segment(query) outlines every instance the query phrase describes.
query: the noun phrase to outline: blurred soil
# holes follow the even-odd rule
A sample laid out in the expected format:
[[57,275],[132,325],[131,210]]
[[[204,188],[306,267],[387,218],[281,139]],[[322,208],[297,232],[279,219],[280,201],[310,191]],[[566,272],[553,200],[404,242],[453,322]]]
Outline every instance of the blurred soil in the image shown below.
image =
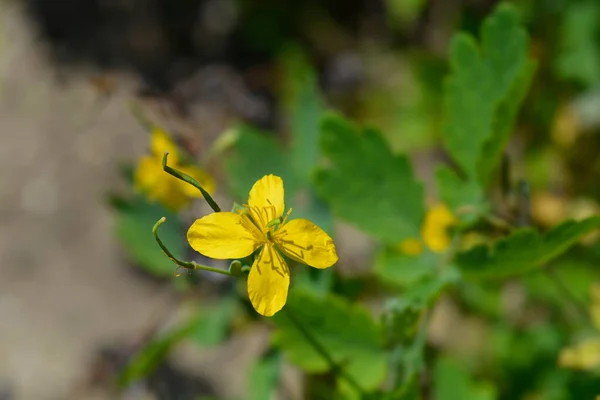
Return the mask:
[[144,332],[175,305],[175,299],[166,286],[142,281],[128,270],[118,245],[111,234],[113,220],[110,211],[103,203],[103,195],[118,179],[117,162],[131,160],[145,150],[147,135],[130,114],[127,105],[132,93],[125,81],[114,95],[105,99],[89,83],[89,73],[70,72],[69,83],[61,83],[60,74],[48,64],[45,48],[36,40],[18,5],[0,2],[0,341],[0,395],[11,393],[13,399],[35,400],[66,399],[74,386],[85,379],[96,350],[101,346],[129,339]]

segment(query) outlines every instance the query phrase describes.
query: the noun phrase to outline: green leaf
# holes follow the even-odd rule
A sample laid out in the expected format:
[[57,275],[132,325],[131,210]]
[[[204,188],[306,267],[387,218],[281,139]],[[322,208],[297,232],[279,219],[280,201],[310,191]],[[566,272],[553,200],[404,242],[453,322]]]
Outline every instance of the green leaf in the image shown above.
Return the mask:
[[452,268],[448,268],[438,275],[432,275],[414,284],[399,297],[387,302],[383,319],[386,330],[386,345],[392,349],[393,359],[391,373],[394,378],[393,388],[394,399],[417,399],[414,384],[418,382],[419,374],[426,366],[424,356],[427,333],[422,322],[422,316],[425,309],[431,307],[446,286],[458,280],[456,271]]
[[595,1],[578,2],[569,5],[564,12],[560,30],[560,48],[555,65],[556,72],[562,78],[572,80],[588,87],[600,82],[600,49],[598,41],[598,19],[600,15],[600,4]]
[[190,333],[190,337],[194,342],[200,346],[205,347],[215,346],[223,342],[227,335],[230,323],[237,310],[237,302],[232,298],[219,299],[219,302],[211,305],[210,307],[206,306],[201,309],[197,317],[197,321]]
[[407,255],[394,250],[395,249],[384,248],[378,252],[375,261],[375,272],[379,279],[384,283],[392,283],[404,287],[408,286],[434,273],[438,262],[437,258],[433,253],[425,252],[419,255]]
[[596,216],[579,221],[566,221],[542,235],[532,228],[528,228],[517,230],[509,236],[498,241],[491,247],[480,245],[466,252],[458,254],[455,261],[465,277],[478,278],[503,278],[525,273],[541,267],[566,251],[584,236],[600,227],[600,217]]
[[116,235],[124,247],[130,258],[154,275],[167,277],[172,275],[176,267],[162,251],[156,242],[152,233],[153,225],[163,216],[167,218],[167,222],[160,227],[160,238],[176,257],[180,257],[184,254],[185,244],[185,231],[176,214],[155,203],[150,203],[142,197],[137,197],[126,207],[119,208],[116,217]]
[[335,272],[333,268],[321,270],[313,268],[300,267],[302,268],[297,268],[293,278],[293,287],[309,292],[319,297],[323,297],[330,293],[334,283],[335,276]]
[[386,352],[383,348],[383,338],[381,326],[374,321],[366,310],[350,304],[343,298],[331,295],[321,298],[296,289],[291,294],[285,309],[272,318],[279,329],[275,332],[274,340],[292,362],[309,372],[324,372],[329,370],[330,366],[320,353],[316,351],[291,321],[285,313],[293,313],[294,317],[302,324],[327,351],[334,360],[366,390],[375,389],[385,379],[387,366]]
[[386,333],[386,341],[388,344],[405,342],[409,339],[413,338],[416,333],[417,325],[414,323],[418,322],[416,317],[426,308],[431,307],[447,286],[458,281],[457,271],[450,268],[442,273],[428,276],[410,286],[401,296],[391,299],[386,303],[384,318]]
[[319,124],[324,111],[323,103],[320,97],[316,74],[305,54],[297,48],[289,48],[283,55],[283,70],[284,101],[291,131],[292,142],[290,147],[293,168],[303,180],[308,181],[311,170],[317,165],[320,157],[318,142]]
[[470,35],[463,33],[456,34],[451,43],[450,55],[451,73],[446,82],[445,91],[446,122],[444,132],[444,142],[449,152],[470,180],[476,180],[485,185],[489,178],[490,172],[496,167],[500,154],[513,125],[516,112],[529,85],[533,71],[533,64],[528,57],[528,37],[519,20],[517,11],[510,4],[501,4],[490,17],[485,19],[481,32],[481,45]]
[[520,107],[525,98],[533,77],[536,67],[536,62],[528,61],[521,74],[516,77],[506,97],[498,104],[494,116],[492,128],[493,136],[488,139],[484,144],[478,162],[480,182],[486,184],[491,178],[496,168],[500,163],[505,148],[508,143],[513,130],[513,126]]
[[441,358],[436,364],[433,374],[434,383],[432,400],[460,400],[464,399],[475,400],[493,400],[497,398],[495,389],[488,385],[474,383],[462,364],[449,358]]
[[291,199],[297,188],[296,177],[289,162],[289,157],[273,136],[267,134],[247,125],[240,125],[236,127],[238,134],[234,152],[225,160],[225,169],[229,177],[231,190],[236,199],[246,204],[248,194],[254,183],[265,175],[272,174],[282,177],[284,183],[286,200]]
[[340,116],[330,115],[323,119],[321,130],[321,147],[324,154],[329,158],[330,164],[329,168],[320,170],[315,176],[315,183],[317,190],[330,204],[335,214],[375,237],[391,244],[395,244],[407,238],[419,237],[420,227],[424,213],[424,196],[422,184],[417,181],[407,158],[393,154],[379,132],[372,129],[359,130]]
[[391,394],[387,397],[383,397],[383,399],[396,400],[422,400],[420,384],[418,376],[413,376],[406,384],[396,390]]
[[442,79],[446,72],[445,64],[439,60],[421,53],[391,52],[372,52],[367,73],[374,76],[361,90],[357,118],[366,125],[379,127],[393,152],[403,152],[408,154],[435,146],[441,122],[441,100],[439,94],[442,89]]
[[281,365],[281,358],[279,353],[274,352],[259,360],[251,369],[249,375],[249,395],[248,400],[267,400],[272,398],[278,386],[280,377]]
[[171,349],[179,342],[187,337],[193,328],[196,321],[192,321],[179,328],[153,339],[140,350],[132,359],[118,377],[117,382],[119,387],[123,388],[140,379],[142,379],[152,374],[160,364],[167,356]]
[[[456,173],[446,166],[440,166],[436,172],[436,178],[439,197],[450,209],[456,216],[465,222],[473,221],[477,215],[482,215],[487,211],[488,205],[485,200],[483,191],[480,185],[475,181],[467,181],[460,178]],[[458,209],[463,209],[468,206],[471,210],[467,213],[457,213]]]

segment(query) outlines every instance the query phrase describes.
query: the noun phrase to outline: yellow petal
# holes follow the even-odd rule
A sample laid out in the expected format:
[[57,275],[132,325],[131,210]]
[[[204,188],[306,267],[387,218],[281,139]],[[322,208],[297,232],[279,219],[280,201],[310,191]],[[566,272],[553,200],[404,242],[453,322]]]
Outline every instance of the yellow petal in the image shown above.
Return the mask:
[[178,159],[178,147],[172,139],[167,132],[159,128],[153,128],[151,136],[151,153],[162,160],[162,158],[165,152],[169,152],[169,160],[168,158],[170,164],[176,163]]
[[271,243],[266,243],[264,247],[256,259],[250,271],[248,278],[248,292],[250,300],[253,306],[258,313],[264,316],[270,317],[283,308],[286,303],[290,278],[288,266],[283,258],[277,251]]
[[596,338],[588,339],[574,346],[565,348],[560,353],[558,363],[561,367],[586,370],[594,369],[595,367],[600,366],[600,339]]
[[282,216],[284,209],[284,191],[283,182],[280,177],[272,175],[266,175],[254,184],[249,194],[249,199],[248,203],[252,217],[261,227],[265,227],[270,221]]
[[448,232],[448,228],[457,222],[456,218],[444,204],[438,204],[430,209],[426,214],[424,222],[421,231],[422,238],[431,251],[439,253],[443,252],[450,246],[451,238]]
[[164,173],[156,157],[149,156],[145,156],[140,158],[134,173],[134,185],[140,190],[144,191],[157,185],[161,178],[159,172]]
[[[188,165],[186,166],[178,166],[177,169],[195,179],[209,194],[213,194],[215,189],[215,184],[212,176],[200,168],[192,165]],[[178,180],[182,191],[188,196],[193,197],[202,197],[202,193],[198,189],[184,181]]]
[[207,215],[195,221],[189,229],[187,235],[188,242],[193,249],[206,256],[217,259],[226,259],[241,258],[251,255],[264,241],[264,237],[252,223],[248,218],[232,212],[220,212]]
[[327,268],[335,264],[338,260],[335,246],[331,237],[315,224],[306,219],[296,219],[287,223],[281,227],[272,235],[273,241],[285,255],[295,260],[316,268]]

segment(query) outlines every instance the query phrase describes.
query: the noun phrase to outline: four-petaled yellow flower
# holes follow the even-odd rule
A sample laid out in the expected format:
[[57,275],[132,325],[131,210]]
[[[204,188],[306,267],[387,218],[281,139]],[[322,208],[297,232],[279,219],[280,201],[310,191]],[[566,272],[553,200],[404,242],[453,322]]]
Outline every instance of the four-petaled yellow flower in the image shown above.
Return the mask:
[[441,203],[434,206],[427,211],[421,229],[421,233],[422,241],[418,239],[412,238],[404,240],[399,246],[399,250],[406,254],[415,256],[420,255],[423,251],[423,242],[433,253],[442,253],[447,250],[451,242],[451,238],[448,229],[459,221],[455,217],[445,204]]
[[198,167],[191,165],[181,165],[178,148],[165,131],[158,129],[153,129],[151,139],[151,154],[141,158],[137,166],[134,177],[135,186],[141,191],[152,201],[157,201],[169,209],[176,211],[188,205],[192,197],[202,197],[201,192],[191,185],[174,177],[163,171],[162,160],[165,152],[169,152],[169,165],[190,176],[197,180],[206,191],[212,194],[215,187],[214,181],[210,175]]
[[284,215],[284,190],[282,178],[269,174],[256,182],[249,193],[249,199],[244,211],[239,213],[229,212],[212,213],[195,221],[186,234],[191,247],[203,255],[217,259],[234,259],[246,257],[260,249],[251,268],[248,278],[248,291],[251,302],[256,311],[265,316],[272,316],[285,305],[290,281],[290,271],[282,254],[297,261],[319,269],[328,268],[338,261],[335,245],[329,235],[310,221],[305,219],[295,219],[287,222],[291,209]]

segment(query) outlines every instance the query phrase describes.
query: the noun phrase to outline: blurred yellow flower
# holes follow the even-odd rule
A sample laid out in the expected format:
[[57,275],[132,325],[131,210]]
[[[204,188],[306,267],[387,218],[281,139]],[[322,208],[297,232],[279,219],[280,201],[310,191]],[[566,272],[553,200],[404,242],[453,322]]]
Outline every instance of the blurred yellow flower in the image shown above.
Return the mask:
[[156,201],[175,212],[188,205],[192,197],[202,197],[201,192],[189,184],[170,175],[163,170],[162,159],[165,152],[169,152],[169,161],[171,166],[197,180],[206,191],[212,194],[215,188],[214,180],[209,174],[196,166],[180,164],[180,159],[177,146],[171,139],[166,132],[160,129],[154,129],[151,138],[151,154],[140,158],[134,176],[134,185],[152,201]]
[[[600,366],[600,336],[587,339],[573,346],[566,347],[560,351],[558,362],[559,366],[566,368],[586,370],[594,369]],[[590,289],[591,304],[590,309],[591,320],[595,328],[600,332],[600,284],[593,284]]]
[[249,193],[248,205],[240,213],[228,212],[212,213],[195,221],[186,234],[191,247],[203,255],[217,259],[231,259],[247,257],[260,248],[260,252],[256,258],[248,276],[248,290],[250,301],[257,312],[265,316],[272,316],[286,304],[290,277],[289,267],[281,254],[297,261],[319,269],[328,268],[338,261],[335,245],[329,235],[310,221],[305,219],[297,219],[287,222],[291,209],[284,215],[284,190],[282,178],[268,174],[256,182]]
[[444,203],[439,203],[427,210],[421,229],[421,240],[413,238],[407,239],[400,244],[399,249],[402,253],[415,256],[421,254],[424,249],[423,244],[429,248],[432,252],[441,253],[447,250],[451,242],[451,238],[448,229],[459,221],[456,218]]
[[591,338],[583,341],[573,346],[562,349],[560,353],[558,362],[561,367],[575,369],[590,370],[600,365],[600,338]]
[[423,245],[420,240],[411,238],[405,240],[401,243],[399,248],[401,252],[408,255],[415,256],[420,255],[423,251]]

